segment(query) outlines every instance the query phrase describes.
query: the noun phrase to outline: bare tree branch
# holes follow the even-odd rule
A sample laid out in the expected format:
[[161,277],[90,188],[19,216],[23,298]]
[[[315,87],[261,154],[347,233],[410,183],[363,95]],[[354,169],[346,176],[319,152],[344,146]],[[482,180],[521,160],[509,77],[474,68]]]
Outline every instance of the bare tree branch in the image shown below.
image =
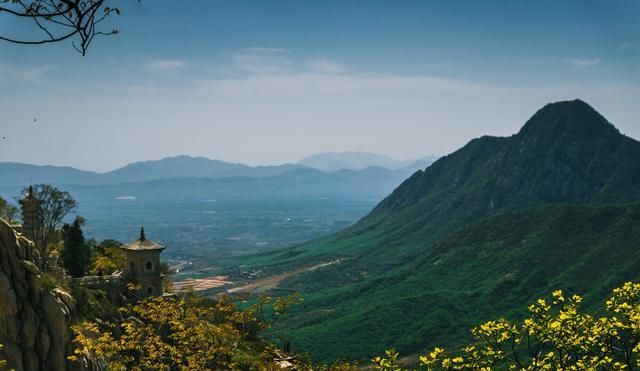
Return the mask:
[[0,17],[33,18],[38,30],[42,32],[42,37],[27,38],[15,37],[7,35],[0,35],[0,41],[26,45],[39,45],[60,42],[72,38],[79,39],[72,42],[72,47],[84,56],[96,36],[108,36],[118,34],[117,28],[110,31],[99,30],[98,26],[106,19],[113,14],[120,15],[120,8],[107,6],[113,0],[0,0]]

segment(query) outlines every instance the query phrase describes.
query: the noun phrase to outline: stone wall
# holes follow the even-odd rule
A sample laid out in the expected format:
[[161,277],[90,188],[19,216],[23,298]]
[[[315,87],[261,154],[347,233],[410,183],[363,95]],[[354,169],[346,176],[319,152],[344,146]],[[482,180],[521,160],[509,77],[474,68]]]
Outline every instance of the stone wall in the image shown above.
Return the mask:
[[111,275],[101,276],[86,276],[72,279],[74,287],[77,286],[95,290],[100,290],[106,293],[108,297],[112,302],[116,303],[120,301],[122,293],[127,281],[123,271],[118,271]]
[[0,219],[0,341],[4,346],[1,355],[9,361],[9,368],[17,371],[46,370],[67,370],[66,352],[70,338],[69,327],[75,304],[73,298],[61,289],[48,290],[43,287],[40,271],[34,263],[37,255],[31,242],[17,233],[12,227]]

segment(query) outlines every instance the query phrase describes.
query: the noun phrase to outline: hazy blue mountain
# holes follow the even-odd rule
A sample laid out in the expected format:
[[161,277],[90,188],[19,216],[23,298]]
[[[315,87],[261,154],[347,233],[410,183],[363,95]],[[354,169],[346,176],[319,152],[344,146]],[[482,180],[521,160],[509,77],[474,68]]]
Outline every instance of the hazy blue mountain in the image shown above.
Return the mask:
[[217,178],[229,172],[234,173],[250,170],[249,166],[208,159],[203,157],[178,156],[156,160],[135,162],[110,172],[103,174],[104,178],[107,182],[120,182],[118,183],[152,180],[156,179],[190,177]]
[[[86,232],[89,237],[118,239],[126,242],[135,236],[135,231],[142,223],[160,240],[170,245],[166,257],[198,254],[203,262],[220,254],[290,245],[332,233],[348,226],[362,217],[401,182],[417,170],[415,166],[397,170],[370,168],[359,171],[345,170],[329,173],[297,165],[250,167],[182,156],[178,158],[132,164],[115,174],[88,174],[94,177],[56,178],[38,179],[56,183],[59,188],[70,192],[80,205],[76,212],[87,219]],[[0,196],[10,200],[19,193],[24,184],[0,185]],[[124,180],[162,177],[166,178],[120,183]],[[175,169],[186,163],[192,165],[187,170]],[[180,174],[194,174],[199,177],[176,177]],[[29,169],[39,167],[25,166],[27,177]],[[250,174],[253,176],[232,176],[235,174]],[[87,180],[103,184],[90,184]]]
[[300,165],[287,164],[274,166],[262,166],[252,167],[247,165],[213,160],[202,157],[177,156],[157,160],[136,162],[106,173],[99,173],[79,170],[69,167],[46,166],[12,163],[0,163],[0,187],[4,187],[40,183],[89,185],[112,184],[174,178],[221,178],[243,176],[260,178],[278,175],[304,167]]
[[[23,185],[41,183],[87,185],[116,184],[175,178],[207,178],[214,179],[234,177],[240,177],[263,178],[281,175],[292,171],[312,168],[298,164],[288,164],[268,166],[250,166],[238,163],[232,163],[200,157],[194,157],[182,155],[158,160],[134,162],[118,169],[104,173],[78,170],[70,167],[44,166],[14,163],[0,163],[0,187],[25,186]],[[423,169],[433,161],[429,157],[396,169],[402,173],[411,172]],[[369,174],[375,174],[377,170],[371,170]]]
[[17,163],[5,162],[0,164],[0,186],[22,186],[30,184],[46,183],[59,184],[90,184],[99,182],[101,178],[101,174],[88,171],[84,171],[69,167],[51,166],[47,165],[43,166]]
[[[415,161],[402,161],[394,159],[384,155],[365,152],[327,152],[313,155],[302,159],[298,164],[320,170],[330,172],[344,169],[347,170],[362,170],[369,167],[379,167],[389,169],[398,169],[407,167],[412,165]],[[433,162],[434,158],[428,158],[424,159]]]
[[104,174],[105,183],[119,183],[145,181],[149,180],[187,177],[194,178],[221,178],[242,176],[253,177],[263,177],[279,175],[289,171],[301,168],[301,166],[288,164],[275,166],[264,166],[254,167],[237,163],[231,163],[200,157],[183,156],[178,156],[165,158],[160,160],[136,162],[116,170]]

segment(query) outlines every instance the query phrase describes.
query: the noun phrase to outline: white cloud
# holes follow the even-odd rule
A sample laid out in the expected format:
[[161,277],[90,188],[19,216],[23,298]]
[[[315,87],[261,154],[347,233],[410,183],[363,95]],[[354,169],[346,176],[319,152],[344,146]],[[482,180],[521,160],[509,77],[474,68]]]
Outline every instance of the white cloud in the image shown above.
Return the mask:
[[425,76],[371,75],[344,74],[340,75],[320,73],[307,73],[269,74],[250,75],[244,78],[206,80],[201,82],[201,93],[230,97],[240,97],[249,99],[270,98],[285,98],[331,96],[346,96],[355,97],[373,94],[410,94],[439,93],[454,94],[475,92],[485,94],[494,94],[498,92],[505,92],[510,89],[495,86],[444,78]]
[[[147,77],[103,82],[93,91],[79,98],[78,110],[60,111],[59,107],[70,99],[67,93],[58,93],[58,86],[52,84],[51,94],[37,86],[33,90],[42,91],[44,95],[38,102],[38,117],[48,122],[42,134],[29,125],[13,125],[5,129],[8,137],[21,138],[11,150],[0,148],[0,156],[6,161],[39,162],[45,161],[91,169],[109,169],[127,162],[179,154],[190,154],[253,164],[273,164],[295,160],[315,152],[357,150],[381,152],[400,159],[449,153],[473,138],[483,135],[509,135],[515,133],[534,112],[548,102],[579,98],[591,104],[625,133],[640,139],[640,128],[637,124],[640,108],[635,101],[640,94],[640,87],[636,84],[604,86],[598,84],[509,86],[424,75],[368,74],[343,69],[319,68],[306,59],[295,60],[292,53],[274,51],[238,50],[231,61],[233,65],[224,65],[229,71],[186,79],[151,79]],[[7,99],[0,99],[0,111],[5,115],[2,122],[20,122],[32,119],[33,100],[11,93],[12,89],[4,89]],[[154,148],[136,145],[136,140],[154,131]],[[99,115],[93,114],[106,104],[111,109]],[[27,153],[18,150],[27,145],[38,150]],[[75,132],[73,138],[59,136],[66,132]],[[58,151],[61,142],[72,150]],[[327,59],[320,58],[321,64],[333,64]],[[206,80],[203,76],[218,76]]]
[[178,70],[182,68],[186,65],[186,62],[181,60],[173,60],[167,59],[165,60],[157,60],[151,61],[146,64],[147,69],[156,72],[170,72]]
[[600,63],[600,60],[597,58],[578,58],[574,59],[570,59],[566,61],[576,68],[582,68],[591,67]]
[[233,55],[233,66],[242,72],[252,74],[281,74],[290,72],[293,66],[292,60],[283,55],[288,52],[284,49],[272,48],[246,48]]
[[307,65],[312,71],[324,74],[340,74],[345,72],[345,68],[339,64],[331,62],[328,58],[324,57],[313,59],[307,62]]

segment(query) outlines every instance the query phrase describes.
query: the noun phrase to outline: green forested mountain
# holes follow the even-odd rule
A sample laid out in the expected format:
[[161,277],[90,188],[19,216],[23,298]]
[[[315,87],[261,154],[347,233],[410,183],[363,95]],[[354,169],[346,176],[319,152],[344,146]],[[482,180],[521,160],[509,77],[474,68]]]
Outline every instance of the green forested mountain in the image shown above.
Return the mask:
[[619,133],[608,121],[583,101],[551,103],[538,111],[516,135],[507,138],[485,137],[474,140],[458,151],[439,160],[425,170],[416,172],[360,222],[338,234],[273,254],[265,254],[245,262],[273,272],[322,261],[342,260],[338,263],[290,278],[283,286],[301,291],[306,298],[304,306],[283,326],[298,350],[305,350],[320,358],[369,356],[391,346],[398,347],[404,354],[418,351],[430,345],[450,345],[458,343],[466,337],[469,326],[499,315],[511,308],[521,308],[529,300],[549,288],[574,289],[598,298],[614,285],[635,277],[640,269],[639,205],[629,204],[640,200],[640,143]]

